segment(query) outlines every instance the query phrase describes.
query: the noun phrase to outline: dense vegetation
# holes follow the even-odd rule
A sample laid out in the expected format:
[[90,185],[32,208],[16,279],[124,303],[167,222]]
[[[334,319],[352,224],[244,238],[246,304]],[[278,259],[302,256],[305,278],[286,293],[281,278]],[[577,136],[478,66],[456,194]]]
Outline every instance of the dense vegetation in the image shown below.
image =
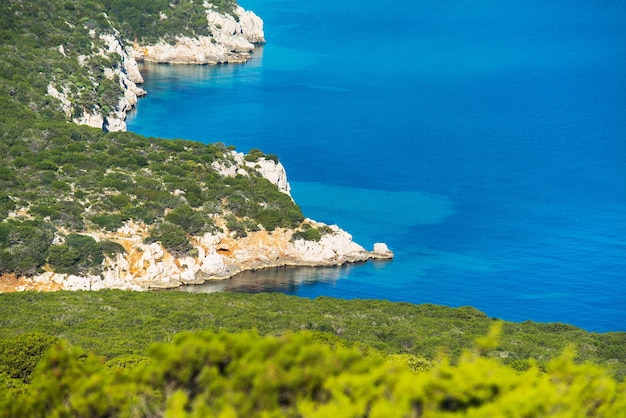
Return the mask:
[[[173,40],[175,34],[190,36],[198,35],[209,36],[205,9],[200,1],[184,0],[154,0],[150,1],[138,0],[100,0],[108,15],[115,17],[117,21],[123,22],[121,27],[122,35],[127,39],[138,39],[144,42],[154,43],[160,39]],[[236,18],[238,17],[234,11],[237,5],[236,0],[213,0],[208,2],[213,5],[214,9],[223,14],[227,13]]]
[[310,300],[276,294],[192,294],[172,292],[150,293],[102,291],[83,293],[60,292],[49,294],[28,293],[0,295],[0,416],[170,416],[410,416],[576,416],[621,417],[626,411],[623,380],[626,362],[625,333],[593,334],[564,324],[502,323],[470,308],[450,308],[379,301],[343,301],[326,298]]
[[[470,307],[454,309],[435,305],[417,305],[374,300],[341,300],[324,297],[312,300],[279,294],[258,294],[254,295],[231,293],[203,294],[189,294],[182,292],[130,292],[108,290],[95,292],[72,292],[0,294],[0,339],[10,339],[21,333],[35,332],[62,337],[70,342],[110,359],[127,354],[144,354],[152,342],[168,342],[178,332],[206,330],[234,332],[253,329],[263,335],[302,330],[326,333],[358,345],[363,345],[388,354],[407,354],[433,360],[443,353],[456,361],[464,349],[471,348],[475,339],[486,334],[495,320]],[[571,344],[575,345],[578,361],[590,361],[601,364],[614,372],[620,380],[626,378],[626,333],[590,333],[575,327],[559,323],[545,324],[528,321],[521,323],[504,322],[499,345],[486,354],[520,370],[527,368],[531,358],[541,367]]]

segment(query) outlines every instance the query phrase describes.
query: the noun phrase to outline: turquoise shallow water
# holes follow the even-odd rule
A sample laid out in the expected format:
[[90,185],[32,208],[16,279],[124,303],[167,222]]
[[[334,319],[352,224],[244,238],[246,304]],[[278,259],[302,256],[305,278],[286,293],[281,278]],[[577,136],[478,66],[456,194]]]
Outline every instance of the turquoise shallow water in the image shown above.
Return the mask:
[[225,142],[245,152],[254,147],[279,155],[288,172],[294,197],[308,217],[342,226],[366,247],[383,240],[395,251],[396,258],[390,263],[370,263],[337,269],[285,269],[247,274],[235,280],[192,290],[281,291],[308,297],[376,298],[457,306],[472,305],[492,316],[510,320],[561,321],[595,331],[626,330],[626,3],[615,1],[531,2],[459,1],[429,2],[401,0],[374,2],[248,0],[241,3],[264,18],[267,42],[246,65],[200,67],[143,65],[148,94],[128,120],[129,130],[152,136]]

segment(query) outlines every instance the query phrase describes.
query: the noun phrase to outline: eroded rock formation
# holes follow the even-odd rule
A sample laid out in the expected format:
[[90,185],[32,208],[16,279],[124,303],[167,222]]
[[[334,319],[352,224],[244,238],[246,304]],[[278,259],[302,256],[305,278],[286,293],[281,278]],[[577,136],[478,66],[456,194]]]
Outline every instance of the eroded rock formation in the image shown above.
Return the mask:
[[[330,233],[324,234],[319,241],[306,241],[301,238],[293,240],[293,230],[279,228],[270,233],[264,230],[251,233],[245,238],[234,238],[224,226],[224,232],[193,237],[194,255],[175,257],[157,243],[145,244],[144,239],[148,234],[146,225],[131,221],[114,233],[90,234],[97,239],[108,239],[120,243],[126,250],[126,254],[118,254],[115,259],[106,258],[103,264],[103,274],[80,276],[48,272],[29,278],[20,278],[13,290],[96,290],[110,288],[140,290],[177,287],[186,284],[201,284],[208,280],[225,279],[243,271],[285,266],[333,266],[376,259],[390,259],[393,255],[384,244],[376,244],[373,251],[369,251],[352,241],[352,236],[336,226],[330,226]],[[325,225],[308,219],[304,221],[314,227],[320,227]],[[223,219],[216,219],[219,225],[224,225]]]

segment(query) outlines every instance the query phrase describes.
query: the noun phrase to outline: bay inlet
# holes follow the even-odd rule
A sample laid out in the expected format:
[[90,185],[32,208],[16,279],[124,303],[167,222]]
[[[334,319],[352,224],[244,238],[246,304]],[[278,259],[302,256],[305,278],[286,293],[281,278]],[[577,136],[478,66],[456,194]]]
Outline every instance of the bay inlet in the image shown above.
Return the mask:
[[202,66],[142,65],[147,95],[128,119],[129,130],[149,136],[225,143],[245,152],[255,147],[278,156],[287,170],[294,198],[307,217],[339,226],[352,234],[355,241],[369,249],[374,242],[386,242],[396,255],[392,262],[359,264],[333,269],[284,269],[250,272],[229,282],[208,285],[205,290],[276,291],[308,297],[370,298],[454,306],[473,306],[494,317],[515,321],[565,322],[593,331],[626,331],[626,188],[626,141],[626,52],[620,40],[626,38],[626,5],[618,2],[599,4],[584,0],[569,5],[475,2],[471,6],[402,1],[390,5],[324,1],[291,3],[284,0],[252,0],[241,3],[264,19],[267,44],[257,49],[245,65]]

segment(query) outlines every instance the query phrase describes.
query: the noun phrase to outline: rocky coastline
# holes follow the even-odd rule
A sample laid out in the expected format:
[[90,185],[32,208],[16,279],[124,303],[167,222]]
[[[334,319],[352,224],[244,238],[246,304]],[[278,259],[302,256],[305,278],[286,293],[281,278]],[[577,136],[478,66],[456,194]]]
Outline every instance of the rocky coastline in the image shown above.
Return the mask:
[[[221,228],[221,232],[192,237],[192,255],[177,257],[171,254],[159,243],[143,243],[149,231],[145,224],[131,220],[114,232],[96,232],[86,233],[98,241],[105,239],[120,243],[126,252],[104,260],[101,275],[78,276],[47,271],[33,277],[17,277],[6,274],[0,282],[0,292],[36,290],[40,291],[63,290],[96,290],[108,288],[135,290],[172,288],[188,284],[201,284],[208,280],[227,279],[243,271],[288,266],[335,266],[372,260],[388,260],[393,258],[393,254],[384,243],[376,243],[371,252],[354,242],[350,234],[334,225],[329,226],[307,218],[304,223],[313,228],[322,228],[325,232],[318,241],[294,237],[294,230],[279,228],[271,232],[262,229],[241,238],[227,228],[225,220],[216,215],[214,221]],[[178,36],[174,44],[161,42],[151,45],[141,45],[136,42],[127,47],[117,35],[100,35],[108,49],[101,54],[115,54],[120,57],[121,66],[104,70],[108,79],[118,78],[124,93],[113,113],[105,117],[101,113],[84,111],[80,118],[74,118],[73,122],[112,131],[126,131],[126,113],[135,106],[139,97],[148,93],[138,86],[144,82],[137,65],[138,61],[175,64],[207,64],[242,63],[247,61],[256,44],[265,42],[262,20],[252,12],[237,7],[237,17],[219,14],[207,5],[207,20],[212,37],[187,38]],[[216,163],[213,169],[223,176],[249,175],[251,169],[272,182],[282,192],[290,195],[290,188],[284,167],[278,161],[262,158],[254,162],[246,161],[243,154],[231,150],[228,164]],[[71,102],[67,91],[60,91],[53,85],[48,85],[48,94],[59,100],[66,114],[70,115]]]
[[201,36],[194,38],[179,36],[174,44],[162,41],[152,45],[141,45],[135,41],[132,50],[132,58],[137,61],[176,64],[209,64],[244,63],[250,59],[250,55],[256,44],[260,44],[265,42],[263,27],[263,21],[251,11],[247,11],[239,6],[236,10],[237,17],[221,14],[209,8],[207,10],[207,19],[209,30],[212,36]]
[[[159,41],[153,44],[143,44],[137,41],[131,44],[122,38],[120,33],[113,28],[114,34],[98,34],[91,30],[91,36],[104,46],[94,50],[93,55],[111,59],[117,64],[104,70],[104,76],[109,80],[118,80],[123,93],[115,107],[108,114],[96,106],[81,109],[80,116],[72,117],[73,95],[67,87],[49,83],[47,91],[48,95],[60,101],[64,113],[75,123],[103,129],[111,132],[126,131],[126,114],[136,105],[138,98],[148,93],[139,86],[144,80],[138,68],[138,62],[150,62],[168,64],[179,64],[208,65],[243,63],[249,60],[256,44],[265,43],[263,21],[251,11],[247,11],[238,6],[235,11],[236,16],[217,13],[210,4],[205,3],[207,23],[211,36],[201,36],[195,37],[177,36],[174,42]],[[86,65],[88,56],[78,56],[79,64]],[[64,48],[60,47],[59,52],[65,56]]]
[[[293,240],[293,230],[276,228],[271,234],[264,230],[253,233],[244,238],[234,238],[227,232],[194,237],[193,244],[196,255],[177,258],[162,247],[159,243],[145,244],[146,225],[130,222],[114,234],[88,234],[97,239],[107,239],[116,241],[124,246],[126,253],[104,261],[103,273],[99,275],[80,276],[56,273],[49,271],[33,277],[5,277],[0,286],[0,291],[99,290],[103,289],[144,290],[173,288],[190,284],[202,284],[207,281],[228,279],[244,271],[291,266],[309,266],[313,267],[332,266],[376,260],[387,260],[394,256],[384,243],[375,244],[373,251],[368,251],[352,241],[351,235],[336,226],[330,226],[332,232],[323,236],[319,242],[300,239]],[[317,226],[323,225],[307,218],[306,223]]]

